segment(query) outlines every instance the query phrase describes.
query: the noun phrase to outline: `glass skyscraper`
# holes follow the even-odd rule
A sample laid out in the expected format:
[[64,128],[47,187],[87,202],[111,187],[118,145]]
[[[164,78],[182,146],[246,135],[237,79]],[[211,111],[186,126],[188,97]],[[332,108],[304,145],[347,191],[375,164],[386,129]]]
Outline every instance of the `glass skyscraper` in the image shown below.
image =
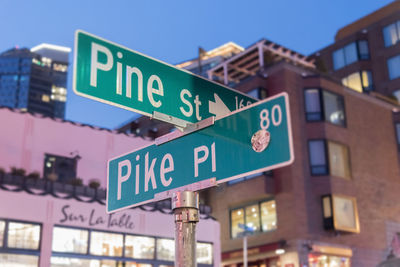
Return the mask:
[[65,112],[65,105],[67,93],[67,77],[69,48],[47,44],[42,44],[31,49],[23,48],[14,48],[0,54],[0,106],[5,106],[42,114],[51,117],[64,118]]

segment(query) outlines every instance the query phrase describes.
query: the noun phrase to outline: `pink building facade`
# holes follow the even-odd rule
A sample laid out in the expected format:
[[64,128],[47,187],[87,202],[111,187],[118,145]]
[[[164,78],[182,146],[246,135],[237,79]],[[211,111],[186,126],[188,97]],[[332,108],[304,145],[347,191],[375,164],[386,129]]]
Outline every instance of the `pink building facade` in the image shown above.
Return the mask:
[[[125,266],[132,267],[162,267],[173,266],[174,256],[174,221],[168,201],[160,204],[144,206],[107,215],[104,203],[104,190],[106,186],[106,164],[108,159],[133,149],[146,145],[149,141],[132,136],[51,119],[7,109],[0,109],[0,122],[3,127],[0,131],[0,167],[6,171],[0,173],[0,266],[15,267],[19,266],[60,267],[68,266],[113,267]],[[199,266],[220,266],[220,224],[206,214],[202,214],[197,229],[197,260]],[[46,177],[48,159],[54,156],[56,158],[75,159],[76,177],[83,179],[83,186],[66,186],[55,189],[63,184],[49,179],[36,179],[21,177],[10,172],[12,167],[23,168],[27,173],[39,172],[41,177]],[[95,178],[100,184],[100,188],[95,190],[87,187],[90,180]]]

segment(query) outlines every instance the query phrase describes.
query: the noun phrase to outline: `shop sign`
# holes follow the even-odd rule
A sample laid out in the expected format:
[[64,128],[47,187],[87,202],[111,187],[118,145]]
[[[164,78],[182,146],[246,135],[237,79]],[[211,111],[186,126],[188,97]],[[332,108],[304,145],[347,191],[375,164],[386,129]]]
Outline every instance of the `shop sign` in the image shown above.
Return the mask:
[[102,212],[97,211],[93,208],[88,212],[84,212],[83,210],[79,210],[74,209],[69,205],[64,205],[61,209],[61,216],[57,223],[69,225],[70,224],[78,225],[82,227],[90,227],[88,228],[98,227],[123,231],[124,230],[133,230],[137,227],[133,216],[127,213],[109,214],[105,214]]

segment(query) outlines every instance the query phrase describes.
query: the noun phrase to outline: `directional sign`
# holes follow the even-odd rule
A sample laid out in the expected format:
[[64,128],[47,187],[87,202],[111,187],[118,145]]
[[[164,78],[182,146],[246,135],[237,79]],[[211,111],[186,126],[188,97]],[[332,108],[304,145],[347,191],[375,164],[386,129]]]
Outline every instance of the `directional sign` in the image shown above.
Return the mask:
[[173,192],[185,190],[197,190],[252,174],[288,165],[294,160],[289,107],[287,94],[283,93],[273,97],[256,103],[234,112],[216,121],[212,125],[182,136],[171,141],[160,144],[160,141],[169,141],[168,136],[163,137],[152,144],[108,161],[107,190],[107,211],[111,212],[138,205],[171,197]]
[[87,33],[77,30],[75,38],[75,46],[74,75],[73,88],[76,94],[148,116],[152,117],[155,112],[176,118],[185,122],[194,123],[212,116],[220,117],[239,108],[257,101],[246,95],[173,66],[159,61],[124,47]]

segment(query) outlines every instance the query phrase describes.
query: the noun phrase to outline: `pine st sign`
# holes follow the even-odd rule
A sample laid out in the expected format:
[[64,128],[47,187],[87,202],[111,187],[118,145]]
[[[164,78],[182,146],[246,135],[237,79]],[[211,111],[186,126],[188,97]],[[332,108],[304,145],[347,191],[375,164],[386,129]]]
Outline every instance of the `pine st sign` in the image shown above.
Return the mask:
[[[166,116],[170,118],[175,118],[178,126],[185,127],[187,123],[195,123],[212,116],[220,117],[246,105],[256,102],[256,100],[246,95],[183,70],[144,55],[119,45],[82,31],[78,30],[75,36],[73,90],[78,95],[129,110],[151,117]],[[156,113],[161,115],[155,116]]]
[[[107,213],[171,197],[174,192],[186,190],[198,190],[249,175],[289,165],[294,160],[288,95],[283,93],[256,103],[234,112],[214,121],[214,118],[207,119],[211,124],[199,130],[184,135],[177,132],[161,137],[150,145],[109,160],[107,174]],[[177,134],[182,135],[175,139],[169,137]]]

